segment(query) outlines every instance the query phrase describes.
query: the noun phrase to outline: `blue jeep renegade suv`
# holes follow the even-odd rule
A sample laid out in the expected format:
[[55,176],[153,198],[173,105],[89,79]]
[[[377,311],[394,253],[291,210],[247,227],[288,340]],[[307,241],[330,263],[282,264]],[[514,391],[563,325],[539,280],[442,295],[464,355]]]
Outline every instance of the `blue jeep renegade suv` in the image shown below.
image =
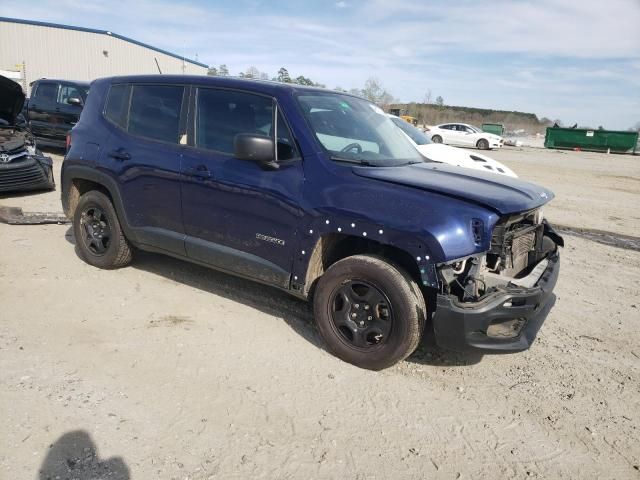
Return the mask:
[[105,78],[93,82],[79,122],[71,131],[62,172],[62,204],[72,221],[79,253],[89,264],[106,269],[128,265],[135,248],[167,254],[283,289],[298,297],[312,299],[317,325],[330,350],[345,361],[370,369],[383,369],[409,356],[424,335],[434,335],[437,344],[451,349],[512,352],[528,349],[553,304],[562,240],[542,217],[542,206],[554,197],[549,190],[512,178],[444,165],[422,157],[380,108],[362,98],[327,90],[287,84],[220,77],[158,75]]

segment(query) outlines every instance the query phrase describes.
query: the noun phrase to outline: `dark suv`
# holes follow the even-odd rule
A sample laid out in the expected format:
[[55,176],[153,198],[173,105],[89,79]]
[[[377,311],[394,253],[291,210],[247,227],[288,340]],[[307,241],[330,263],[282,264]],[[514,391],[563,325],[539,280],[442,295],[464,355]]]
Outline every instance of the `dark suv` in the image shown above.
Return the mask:
[[89,90],[89,83],[65,80],[41,79],[31,83],[31,96],[26,106],[26,119],[33,134],[36,138],[38,146],[48,146],[64,148],[67,134],[78,121]]
[[431,318],[437,343],[448,348],[490,351],[520,351],[529,347],[555,299],[552,293],[559,271],[558,245],[563,241],[542,217],[541,207],[554,197],[549,190],[519,180],[436,163],[421,157],[404,135],[377,106],[361,98],[327,90],[278,83],[226,78],[157,75],[100,79],[93,82],[80,122],[72,129],[70,146],[62,168],[62,204],[73,225],[79,253],[86,262],[102,268],[122,267],[130,262],[134,248],[167,254],[267,284],[313,301],[316,323],[329,348],[342,359],[365,368],[383,369],[413,353]]

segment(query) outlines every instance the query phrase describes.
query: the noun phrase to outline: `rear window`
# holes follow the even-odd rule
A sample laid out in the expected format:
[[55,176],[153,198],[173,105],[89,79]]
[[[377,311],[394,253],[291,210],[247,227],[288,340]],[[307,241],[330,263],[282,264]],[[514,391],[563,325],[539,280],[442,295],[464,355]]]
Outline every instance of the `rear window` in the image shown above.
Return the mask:
[[128,124],[129,133],[143,137],[171,143],[179,143],[179,130],[180,114],[184,90],[184,86],[154,85],[133,85],[132,90]]
[[108,95],[105,111],[105,116],[108,120],[124,129],[127,129],[127,118],[129,103],[130,86],[125,84],[111,85]]

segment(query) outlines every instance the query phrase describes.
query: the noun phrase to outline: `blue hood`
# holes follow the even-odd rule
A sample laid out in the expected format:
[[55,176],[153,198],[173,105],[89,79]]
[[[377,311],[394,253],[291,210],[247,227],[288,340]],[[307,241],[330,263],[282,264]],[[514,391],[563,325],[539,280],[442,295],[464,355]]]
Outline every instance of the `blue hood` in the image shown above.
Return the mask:
[[489,208],[502,215],[527,211],[537,208],[547,203],[554,198],[553,192],[537,185],[514,178],[449,165],[429,163],[418,164],[399,167],[353,167],[353,171],[356,175],[382,181],[399,184],[453,197],[478,204]]

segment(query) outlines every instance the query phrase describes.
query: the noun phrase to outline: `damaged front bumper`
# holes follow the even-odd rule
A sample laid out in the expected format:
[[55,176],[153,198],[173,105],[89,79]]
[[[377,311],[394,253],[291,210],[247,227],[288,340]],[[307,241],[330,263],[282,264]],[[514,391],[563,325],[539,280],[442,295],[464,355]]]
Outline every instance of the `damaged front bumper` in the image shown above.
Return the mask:
[[55,188],[53,172],[53,164],[51,158],[41,155],[37,153],[22,156],[7,163],[0,162],[0,192],[11,192],[29,190],[38,190],[51,189]]
[[531,286],[507,285],[476,302],[461,302],[453,295],[437,294],[437,307],[433,319],[436,342],[441,347],[459,351],[516,352],[528,349],[534,340],[539,330],[555,302],[553,291],[559,275],[560,259],[557,248],[539,263],[545,269],[540,273],[538,268],[539,278],[531,282]]

